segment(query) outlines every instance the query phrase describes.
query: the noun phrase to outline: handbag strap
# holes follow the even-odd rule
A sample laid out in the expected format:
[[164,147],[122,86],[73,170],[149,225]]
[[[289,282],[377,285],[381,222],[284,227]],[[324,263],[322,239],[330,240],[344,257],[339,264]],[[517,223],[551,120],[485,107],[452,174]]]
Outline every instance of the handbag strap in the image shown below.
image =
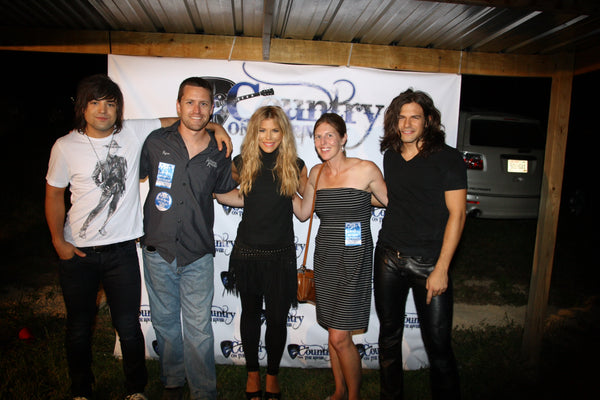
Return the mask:
[[306,263],[307,256],[310,236],[312,224],[315,205],[317,188],[318,183],[321,172],[324,166],[324,162],[319,169],[315,183],[314,192],[311,211],[310,215],[310,219],[307,236],[306,244],[304,253],[304,257],[302,265],[303,269],[305,267]]

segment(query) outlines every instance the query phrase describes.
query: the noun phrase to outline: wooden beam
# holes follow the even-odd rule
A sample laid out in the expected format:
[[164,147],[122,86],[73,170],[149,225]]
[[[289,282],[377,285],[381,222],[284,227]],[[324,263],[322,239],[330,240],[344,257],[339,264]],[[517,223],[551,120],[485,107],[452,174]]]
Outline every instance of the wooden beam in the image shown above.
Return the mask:
[[577,53],[575,57],[575,64],[574,71],[575,75],[578,75],[586,73],[600,70],[600,47],[596,47]]
[[350,65],[375,68],[428,72],[501,76],[538,77],[550,77],[554,72],[554,56],[545,56],[511,55],[441,50],[390,46],[355,44],[351,56]]
[[129,32],[113,32],[111,36],[111,54],[145,56],[172,57],[229,60],[262,61],[261,38],[239,37],[227,36],[151,33]]
[[281,39],[273,39],[272,40],[270,62],[320,65],[333,65],[335,66],[346,65],[348,61],[348,53],[351,47],[350,43],[329,42]]
[[555,72],[556,62],[556,55],[535,55],[495,54],[476,52],[468,52],[464,54],[461,71],[460,73],[465,74],[496,76],[540,77],[552,77]]
[[530,363],[537,364],[541,348],[541,343],[544,330],[548,299],[555,248],[566,150],[573,76],[573,56],[563,56],[559,60],[552,83],[548,127],[539,213],[531,279],[522,346],[523,354]]
[[[556,55],[509,55],[376,45],[272,38],[271,43],[269,61],[274,62],[319,65],[353,66],[408,71],[499,76],[537,77],[551,77],[554,72]],[[0,37],[0,49],[10,50],[105,54],[217,59],[228,60],[263,61],[263,38],[210,35],[125,32],[32,30],[4,30]]]
[[0,50],[43,52],[68,53],[105,54],[110,54],[110,35],[108,31],[69,31],[57,30],[9,28],[0,28]]
[[124,32],[113,32],[111,35],[111,54],[124,55],[192,58],[224,59],[228,59],[235,37],[203,35],[176,34],[154,33]]
[[399,70],[429,72],[454,73],[459,73],[461,62],[461,53],[456,51],[450,51],[436,50],[434,54],[427,49],[392,46],[374,45],[354,44],[349,65],[353,66],[379,68],[393,70]]

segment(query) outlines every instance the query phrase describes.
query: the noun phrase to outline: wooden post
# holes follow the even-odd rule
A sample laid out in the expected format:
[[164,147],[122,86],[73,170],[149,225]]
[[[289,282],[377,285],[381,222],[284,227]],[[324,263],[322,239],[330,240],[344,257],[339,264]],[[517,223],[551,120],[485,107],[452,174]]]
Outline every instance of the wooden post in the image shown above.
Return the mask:
[[552,84],[543,177],[541,191],[541,197],[531,279],[522,346],[523,355],[531,364],[536,365],[539,359],[544,328],[554,255],[562,186],[570,110],[574,60],[571,55],[562,55],[557,58],[556,71],[552,78]]

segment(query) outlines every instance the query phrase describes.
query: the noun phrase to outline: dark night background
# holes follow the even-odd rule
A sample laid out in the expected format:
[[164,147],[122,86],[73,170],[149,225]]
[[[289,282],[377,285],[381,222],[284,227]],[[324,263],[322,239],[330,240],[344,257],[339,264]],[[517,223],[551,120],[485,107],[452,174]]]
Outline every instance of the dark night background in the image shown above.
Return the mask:
[[[22,256],[14,244],[22,240],[50,241],[43,215],[43,202],[46,170],[50,149],[55,140],[70,130],[73,116],[72,103],[77,83],[81,78],[96,73],[107,72],[107,55],[36,53],[0,51],[0,62],[3,67],[0,101],[1,118],[0,133],[3,146],[4,183],[0,218],[5,229],[0,230],[0,248],[4,252],[3,263],[10,263],[11,258]],[[599,91],[600,71],[574,77],[571,118],[569,132],[561,213],[577,214],[583,217],[591,213],[589,188],[592,174],[596,169],[592,164],[595,149],[589,143],[595,129],[596,106],[589,99]],[[471,76],[462,77],[461,109],[473,107],[512,112],[547,121],[551,82],[551,78],[514,78]],[[576,205],[569,205],[576,198]]]

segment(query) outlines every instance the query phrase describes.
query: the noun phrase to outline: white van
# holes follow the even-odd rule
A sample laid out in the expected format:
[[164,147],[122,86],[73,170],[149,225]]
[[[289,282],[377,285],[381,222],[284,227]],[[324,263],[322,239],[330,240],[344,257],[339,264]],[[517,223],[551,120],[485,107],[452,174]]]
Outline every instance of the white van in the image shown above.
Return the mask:
[[545,133],[539,121],[514,115],[494,112],[460,112],[457,147],[462,152],[467,168],[468,189],[467,194],[467,213],[471,216],[485,218],[537,218],[539,206],[545,144]]

